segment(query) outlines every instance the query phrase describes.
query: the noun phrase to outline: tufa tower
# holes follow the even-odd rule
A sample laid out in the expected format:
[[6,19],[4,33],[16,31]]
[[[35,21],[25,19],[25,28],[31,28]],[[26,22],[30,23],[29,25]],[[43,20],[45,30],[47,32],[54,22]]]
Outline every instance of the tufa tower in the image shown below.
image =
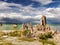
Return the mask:
[[40,21],[41,25],[45,26],[47,24],[46,20],[46,16],[43,15]]

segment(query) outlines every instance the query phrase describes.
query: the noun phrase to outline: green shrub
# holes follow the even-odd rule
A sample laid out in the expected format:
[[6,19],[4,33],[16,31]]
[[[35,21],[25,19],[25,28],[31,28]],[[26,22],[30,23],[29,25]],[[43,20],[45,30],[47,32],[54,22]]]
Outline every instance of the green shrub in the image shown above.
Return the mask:
[[46,43],[53,45],[54,45],[56,44],[52,41],[46,41]]
[[47,44],[55,45],[56,44],[52,41],[48,41],[48,38],[52,38],[52,33],[50,32],[46,32],[48,33],[40,34],[39,35],[39,41],[42,42],[43,45],[46,43]]
[[44,34],[40,34],[39,36],[39,40],[40,39],[44,40],[47,39],[46,35]]
[[50,32],[46,32],[48,33],[40,34],[39,35],[39,39],[43,39],[44,40],[45,39],[52,38],[52,33]]
[[4,42],[0,44],[1,45],[15,45],[13,44],[8,42]]
[[50,32],[48,32],[45,34],[47,38],[53,38],[52,35],[52,33]]
[[31,30],[25,30],[24,29],[23,34],[25,37],[30,37],[31,32],[29,31]]
[[6,34],[9,36],[13,36],[13,37],[17,36],[21,36],[21,32],[16,30],[14,32],[10,32]]
[[34,38],[18,38],[18,40],[25,41],[29,41],[30,42],[34,41]]

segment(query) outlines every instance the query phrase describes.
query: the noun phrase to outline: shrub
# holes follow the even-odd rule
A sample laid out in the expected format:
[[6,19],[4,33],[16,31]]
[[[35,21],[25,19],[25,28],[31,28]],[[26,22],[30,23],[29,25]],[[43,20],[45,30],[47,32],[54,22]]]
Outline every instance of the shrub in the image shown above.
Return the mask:
[[46,32],[48,33],[40,34],[39,35],[39,41],[42,42],[43,45],[46,43],[49,44],[54,45],[56,44],[52,41],[49,41],[46,39],[51,38],[52,38],[52,33],[50,32]]
[[19,36],[21,36],[21,31],[19,31],[15,30],[14,32],[10,32],[5,35],[16,37],[17,36],[21,37]]
[[47,38],[53,38],[52,35],[52,33],[50,32],[48,32],[45,34]]
[[39,39],[43,39],[44,40],[45,39],[52,38],[52,33],[50,32],[46,32],[48,33],[40,34],[39,35]]
[[8,42],[4,42],[0,44],[1,45],[15,45],[13,44]]
[[31,34],[30,30],[25,30],[24,29],[23,34],[25,37],[30,37],[31,35],[29,34]]
[[18,38],[18,40],[25,41],[29,41],[30,42],[34,41],[34,38]]

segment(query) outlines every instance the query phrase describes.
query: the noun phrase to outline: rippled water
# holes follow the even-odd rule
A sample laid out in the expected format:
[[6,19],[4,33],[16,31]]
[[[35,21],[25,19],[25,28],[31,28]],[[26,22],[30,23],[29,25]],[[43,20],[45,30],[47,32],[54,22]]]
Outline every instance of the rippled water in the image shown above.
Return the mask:
[[[4,25],[0,26],[0,30],[13,30],[14,29],[12,24],[2,24]],[[60,25],[56,25],[58,24],[54,25],[50,25],[51,29],[52,29],[56,28],[59,32],[60,30]],[[18,24],[17,30],[19,30],[21,28],[21,24]]]

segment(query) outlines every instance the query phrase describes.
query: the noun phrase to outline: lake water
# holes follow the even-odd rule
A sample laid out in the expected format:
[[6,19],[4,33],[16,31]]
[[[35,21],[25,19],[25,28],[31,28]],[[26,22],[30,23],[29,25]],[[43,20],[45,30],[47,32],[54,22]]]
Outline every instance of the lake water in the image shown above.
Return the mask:
[[[4,25],[0,26],[0,30],[13,30],[14,28],[13,29],[13,24],[2,24]],[[20,24],[18,24],[17,30],[19,30],[20,29],[22,25]]]
[[59,32],[60,30],[60,23],[59,25],[55,24],[57,25],[50,25],[51,29],[52,29],[56,28]]
[[[12,24],[2,24],[4,25],[0,26],[0,30],[13,30],[14,29]],[[59,32],[60,30],[60,23],[59,25],[55,24],[57,25],[52,25],[50,24],[51,29],[52,29],[56,28]],[[21,24],[18,24],[17,30],[19,30],[21,28]]]

